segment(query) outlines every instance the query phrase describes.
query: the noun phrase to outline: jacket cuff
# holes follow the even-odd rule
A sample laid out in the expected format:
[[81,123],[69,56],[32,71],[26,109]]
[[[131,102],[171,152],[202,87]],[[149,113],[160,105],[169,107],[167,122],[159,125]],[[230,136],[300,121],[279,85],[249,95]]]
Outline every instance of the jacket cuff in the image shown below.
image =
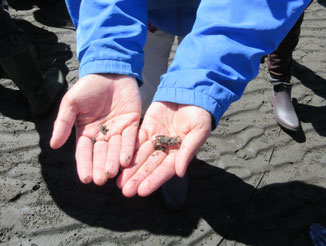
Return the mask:
[[101,73],[104,74],[118,74],[130,76],[136,78],[138,82],[139,86],[143,83],[143,80],[141,74],[142,69],[142,65],[137,65],[140,63],[135,62],[134,64],[127,62],[119,60],[93,60],[95,61],[90,61],[86,63],[81,63],[79,70],[79,78],[81,78],[86,75],[91,74]]

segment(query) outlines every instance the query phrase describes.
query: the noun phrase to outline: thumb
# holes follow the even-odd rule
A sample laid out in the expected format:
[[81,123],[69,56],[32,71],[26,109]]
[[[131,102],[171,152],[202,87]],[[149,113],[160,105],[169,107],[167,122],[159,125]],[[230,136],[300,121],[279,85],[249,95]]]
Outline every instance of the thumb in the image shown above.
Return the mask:
[[188,133],[184,139],[181,145],[176,157],[175,164],[176,173],[179,177],[183,177],[185,174],[188,166],[190,162],[198,150],[204,143],[209,136],[210,132],[209,130],[207,131],[202,129],[198,131],[194,130]]
[[76,118],[76,116],[78,113],[75,109],[75,107],[69,103],[63,98],[59,110],[56,121],[55,121],[51,139],[50,142],[50,146],[52,149],[56,149],[61,147],[67,140],[69,137]]

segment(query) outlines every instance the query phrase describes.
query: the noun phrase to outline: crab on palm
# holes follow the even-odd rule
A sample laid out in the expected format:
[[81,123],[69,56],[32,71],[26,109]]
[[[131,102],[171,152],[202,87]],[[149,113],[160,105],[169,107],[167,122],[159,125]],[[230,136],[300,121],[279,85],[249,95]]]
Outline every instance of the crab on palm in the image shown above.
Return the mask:
[[162,135],[157,135],[153,141],[153,143],[155,150],[158,150],[165,151],[166,147],[170,147],[176,145],[177,145],[177,148],[179,148],[182,141],[179,136],[175,137],[170,137]]

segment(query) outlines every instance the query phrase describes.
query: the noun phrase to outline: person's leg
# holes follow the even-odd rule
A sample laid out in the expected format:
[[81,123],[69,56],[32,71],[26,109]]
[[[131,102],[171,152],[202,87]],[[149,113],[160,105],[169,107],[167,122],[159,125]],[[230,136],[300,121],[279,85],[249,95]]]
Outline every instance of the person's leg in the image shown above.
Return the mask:
[[292,56],[293,52],[299,41],[300,29],[303,19],[303,14],[276,50],[272,54],[268,55],[268,71],[270,76],[270,80],[273,86],[271,100],[274,110],[275,118],[278,123],[287,129],[292,130],[299,130],[299,121],[291,101],[291,91],[292,83],[290,82],[292,74],[292,64],[293,60]]
[[0,67],[3,71],[19,88],[21,92],[28,101],[32,114],[36,116],[46,114],[50,108],[51,108],[56,97],[64,87],[64,78],[62,74],[59,70],[52,68],[47,71],[42,75],[38,62],[35,55],[34,49],[30,42],[21,29],[15,25],[1,1],[0,8]]
[[152,32],[148,31],[147,37],[146,44],[144,48],[145,57],[145,61],[143,70],[142,75],[144,83],[140,88],[140,92],[142,100],[142,117],[145,113],[152,101],[153,97],[160,82],[160,76],[167,72],[168,65],[168,61],[175,36],[164,32],[159,30],[153,30]]
[[0,24],[1,22],[0,29],[0,57],[7,56],[23,49],[30,43],[27,37],[25,36],[23,31],[15,25],[10,16],[8,11],[5,9],[6,5],[0,0]]
[[292,59],[293,61],[292,55],[294,50],[298,43],[300,34],[301,26],[303,19],[304,15],[302,15],[278,47],[272,54],[268,55],[268,71],[272,79],[283,80],[289,81],[292,75]]

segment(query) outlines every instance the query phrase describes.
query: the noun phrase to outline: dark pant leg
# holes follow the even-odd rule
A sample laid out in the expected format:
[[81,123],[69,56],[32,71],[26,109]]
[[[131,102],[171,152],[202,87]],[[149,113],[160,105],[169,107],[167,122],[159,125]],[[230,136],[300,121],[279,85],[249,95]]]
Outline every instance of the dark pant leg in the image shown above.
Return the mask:
[[298,43],[300,34],[300,29],[303,19],[304,14],[303,13],[294,26],[290,31],[285,38],[278,47],[272,54],[268,55],[268,71],[272,79],[281,80],[279,81],[288,82],[292,75],[292,59],[293,61],[292,55],[294,50]]
[[28,39],[25,35],[23,31],[23,30],[16,26],[12,19],[11,18],[8,11],[5,9],[4,5],[1,0],[0,1],[0,53],[0,57],[9,56],[15,54],[25,48],[26,48],[26,46],[30,44],[29,40]]
[[13,23],[9,14],[5,8],[5,6],[2,2],[1,0],[0,1],[0,24],[1,22],[0,29],[0,38],[2,38],[8,36],[12,33],[14,32],[14,23]]

